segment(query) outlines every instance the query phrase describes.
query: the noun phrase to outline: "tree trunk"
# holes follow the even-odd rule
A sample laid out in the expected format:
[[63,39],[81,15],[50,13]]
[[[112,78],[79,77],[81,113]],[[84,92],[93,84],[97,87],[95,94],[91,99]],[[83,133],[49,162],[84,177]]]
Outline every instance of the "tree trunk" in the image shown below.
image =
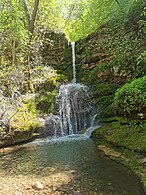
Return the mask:
[[39,0],[35,0],[33,11],[31,17],[30,15],[28,6],[26,2],[26,0],[23,0],[24,10],[26,15],[27,21],[28,30],[32,33],[33,33],[34,29],[35,22],[38,9],[39,5]]
[[[33,11],[31,17],[30,15],[28,6],[26,0],[23,0],[23,4],[25,13],[26,14],[27,22],[27,27],[28,31],[32,34],[30,34],[30,38],[29,38],[30,40],[28,44],[30,44],[32,37],[32,35],[34,30],[36,18],[39,5],[39,0],[35,0],[34,5]],[[25,75],[25,79],[26,83],[25,84],[26,91],[32,91],[33,89],[32,85],[30,81],[31,74],[30,73],[30,53],[28,50],[28,52],[25,59],[25,69],[24,73]]]
[[39,0],[35,0],[34,8],[33,11],[30,23],[30,26],[29,27],[31,28],[29,29],[31,33],[33,33],[35,22],[38,9],[39,4]]

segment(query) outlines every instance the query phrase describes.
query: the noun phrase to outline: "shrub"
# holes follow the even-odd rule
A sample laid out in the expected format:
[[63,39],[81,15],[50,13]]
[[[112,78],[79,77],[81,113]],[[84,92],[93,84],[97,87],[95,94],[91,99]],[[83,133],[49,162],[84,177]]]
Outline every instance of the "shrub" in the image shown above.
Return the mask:
[[45,91],[47,92],[43,94],[38,96],[38,101],[37,99],[36,106],[37,110],[41,113],[46,113],[46,114],[54,112],[56,104],[56,97],[57,91],[55,90],[51,92],[49,92]]
[[30,111],[29,110],[25,104],[20,108],[19,108],[18,112],[11,118],[10,122],[10,126],[12,130],[27,131],[32,130],[30,129],[34,129],[40,126],[40,122],[38,120],[37,115]]
[[146,76],[136,79],[134,79],[131,83],[127,83],[116,91],[114,99],[114,106],[115,110],[117,113],[127,115],[127,114],[131,115],[133,112],[137,112],[137,113],[142,111],[146,106]]

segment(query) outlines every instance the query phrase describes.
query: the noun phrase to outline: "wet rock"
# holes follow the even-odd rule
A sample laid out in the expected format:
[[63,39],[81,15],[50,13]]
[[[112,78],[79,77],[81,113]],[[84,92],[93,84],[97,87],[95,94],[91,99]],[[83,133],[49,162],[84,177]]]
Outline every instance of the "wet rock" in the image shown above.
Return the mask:
[[32,129],[25,131],[23,131],[18,129],[16,130],[11,134],[12,133],[7,134],[7,136],[6,136],[2,138],[1,137],[0,144],[0,148],[3,147],[14,145],[17,143],[21,143],[26,142],[33,139],[33,129]]
[[38,182],[35,182],[32,186],[33,189],[38,190],[43,190],[44,189],[44,185],[40,182],[36,181]]

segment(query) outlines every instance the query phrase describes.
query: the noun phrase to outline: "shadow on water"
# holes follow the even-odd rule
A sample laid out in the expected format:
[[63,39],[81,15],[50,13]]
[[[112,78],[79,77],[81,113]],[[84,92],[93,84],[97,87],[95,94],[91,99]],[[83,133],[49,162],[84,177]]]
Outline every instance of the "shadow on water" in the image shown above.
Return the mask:
[[60,189],[60,194],[64,194],[95,195],[93,194],[118,195],[126,194],[131,195],[143,195],[145,194],[139,181],[137,177],[131,172],[126,168],[104,156],[100,151],[98,151],[94,143],[89,139],[85,139],[83,140],[61,141],[61,142],[42,144],[43,145],[31,144],[27,144],[20,148],[7,154],[0,157],[0,175],[16,176],[19,175],[31,175],[51,178],[53,174],[54,175],[60,174],[60,178],[64,174],[69,177],[68,183],[64,183],[58,187],[58,192]]

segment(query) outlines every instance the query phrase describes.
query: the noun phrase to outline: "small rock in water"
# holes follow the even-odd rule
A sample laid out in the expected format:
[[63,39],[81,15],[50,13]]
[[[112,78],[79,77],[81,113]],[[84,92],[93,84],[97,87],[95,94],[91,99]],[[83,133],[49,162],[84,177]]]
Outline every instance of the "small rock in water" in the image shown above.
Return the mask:
[[37,181],[36,183],[32,185],[32,188],[36,190],[40,190],[44,189],[44,185],[40,182]]

